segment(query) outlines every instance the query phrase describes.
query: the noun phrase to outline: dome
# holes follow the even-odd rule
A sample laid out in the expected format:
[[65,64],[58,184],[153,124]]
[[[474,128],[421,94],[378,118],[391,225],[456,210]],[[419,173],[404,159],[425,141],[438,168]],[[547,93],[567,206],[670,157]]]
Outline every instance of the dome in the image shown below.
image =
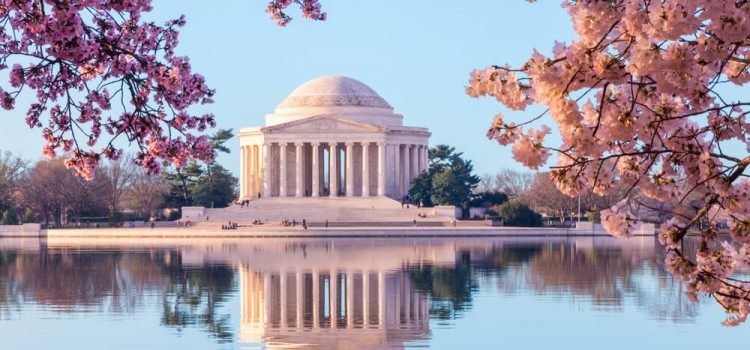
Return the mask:
[[299,86],[277,106],[277,109],[290,109],[322,107],[345,107],[349,106],[358,107],[393,108],[371,88],[358,80],[347,77],[339,76],[325,76],[313,79]]

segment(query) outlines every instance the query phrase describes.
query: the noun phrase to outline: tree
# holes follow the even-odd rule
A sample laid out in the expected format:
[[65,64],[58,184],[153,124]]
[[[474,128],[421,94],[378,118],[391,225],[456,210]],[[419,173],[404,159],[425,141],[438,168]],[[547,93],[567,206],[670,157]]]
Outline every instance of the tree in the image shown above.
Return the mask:
[[434,204],[443,205],[466,206],[471,198],[473,190],[479,182],[479,177],[472,174],[473,166],[470,161],[465,160],[461,157],[462,153],[456,153],[454,147],[441,144],[428,150],[429,163],[428,170],[413,180],[412,187],[408,193],[414,201],[421,202],[427,206]]
[[203,175],[203,171],[197,162],[191,162],[183,168],[176,167],[173,172],[167,171],[162,174],[168,185],[168,193],[166,197],[166,204],[171,207],[177,207],[193,205],[193,194],[191,189],[196,181]]
[[525,193],[523,203],[533,208],[537,211],[556,217],[560,220],[560,223],[564,223],[566,218],[577,216],[578,210],[578,201],[573,199],[559,191],[547,173],[538,173],[535,177],[529,188]]
[[26,209],[23,215],[23,223],[32,223],[36,221],[35,215],[33,210],[30,208],[26,208]]
[[[206,85],[203,76],[191,72],[189,58],[174,55],[180,28],[186,24],[184,16],[167,22],[163,26],[142,20],[152,8],[150,0],[97,1],[93,0],[60,1],[41,0],[37,1],[4,1],[0,6],[0,72],[9,68],[10,89],[0,88],[0,108],[12,110],[19,95],[25,90],[36,92],[36,101],[29,106],[26,113],[26,122],[32,128],[41,128],[46,143],[42,153],[51,158],[61,151],[68,154],[66,165],[88,179],[92,179],[101,158],[118,159],[123,151],[114,144],[119,137],[139,147],[134,159],[152,175],[161,171],[160,158],[182,167],[191,159],[211,162],[215,156],[207,136],[201,134],[206,128],[215,126],[214,114],[194,115],[189,111],[192,105],[212,103],[214,91]],[[306,19],[325,20],[326,14],[321,12],[317,0],[272,0],[266,10],[283,26],[292,19],[283,11],[293,3],[299,4]],[[109,139],[100,139],[103,131]]]
[[99,173],[102,177],[103,192],[107,206],[109,211],[115,213],[120,211],[120,205],[124,194],[128,187],[130,187],[135,175],[135,169],[134,164],[124,158],[120,158],[115,160],[111,160],[103,164]]
[[[214,206],[221,207],[225,207],[237,198],[234,189],[238,182],[229,172],[214,160],[206,164],[205,178],[196,183],[199,187],[194,190],[199,198],[196,201],[203,206],[213,208]],[[232,129],[219,129],[215,134],[210,137],[210,141],[212,148],[216,151],[226,153],[230,153],[230,149],[224,144],[234,137]]]
[[502,204],[508,201],[509,199],[507,195],[499,191],[489,191],[476,193],[473,197],[470,202],[470,207],[478,207],[489,208],[493,206]]
[[35,208],[41,215],[43,221],[48,225],[50,216],[59,227],[62,223],[61,219],[65,204],[65,199],[60,190],[60,184],[64,183],[66,172],[63,163],[58,159],[37,162],[24,180],[24,185],[22,188],[22,196],[25,204]]
[[131,183],[123,195],[123,201],[126,206],[135,212],[138,217],[149,217],[155,215],[164,202],[164,198],[168,190],[166,181],[162,176],[152,175],[148,175],[146,171],[142,169],[136,169]]
[[541,226],[541,216],[533,211],[526,205],[520,202],[512,200],[501,205],[496,209],[499,217],[503,220],[505,226],[513,226],[532,227]]
[[434,177],[434,172],[429,170],[424,172],[423,172],[418,175],[412,182],[412,186],[409,192],[411,199],[416,203],[420,203],[424,206],[431,207],[435,204],[433,204],[431,195],[432,191],[432,181]]
[[[513,158],[534,170],[542,166],[553,153],[558,158],[550,173],[560,190],[571,197],[591,189],[598,194],[612,193],[620,182],[639,188],[643,196],[664,203],[683,204],[690,195],[699,196],[693,213],[671,212],[672,218],[663,225],[658,238],[667,248],[666,266],[671,273],[687,284],[690,297],[697,301],[696,292],[710,294],[731,315],[723,324],[736,325],[745,321],[750,310],[748,280],[733,274],[736,269],[746,268],[750,259],[750,180],[747,175],[750,141],[746,136],[750,128],[746,115],[750,104],[745,95],[731,94],[732,86],[744,86],[750,79],[750,5],[745,1],[564,1],[578,37],[569,44],[556,42],[550,58],[537,51],[522,67],[494,66],[472,72],[467,92],[471,97],[491,96],[512,110],[525,110],[528,105],[539,104],[548,107],[541,115],[515,121],[507,120],[502,113],[496,115],[487,135],[503,145],[512,145]],[[629,238],[635,226],[631,202],[622,201],[601,213],[602,223],[611,234]],[[732,240],[719,245],[714,218],[707,216],[716,205],[728,214]],[[689,229],[701,221],[707,224],[700,230],[701,248],[692,256],[683,251],[681,244]],[[562,136],[562,144],[553,146],[544,140],[551,131],[550,127],[530,128],[529,123],[549,115]]]
[[25,205],[36,209],[46,224],[52,218],[57,226],[63,225],[63,214],[70,215],[77,217],[85,213],[102,214],[106,213],[103,197],[99,195],[102,191],[102,181],[88,181],[76,175],[74,171],[66,168],[64,160],[60,157],[55,159],[38,161],[23,180],[23,185],[21,189],[21,196]]
[[18,223],[18,219],[17,214],[14,209],[10,208],[12,209],[8,209],[3,212],[2,219],[0,220],[0,224],[5,225],[17,225]]
[[12,209],[16,204],[14,198],[13,198],[17,193],[21,184],[20,178],[21,179],[28,164],[28,162],[15,156],[10,152],[7,151],[0,153],[0,210],[5,210]]
[[239,181],[226,169],[218,164],[208,165],[211,177],[207,171],[204,176],[199,177],[193,184],[191,189],[193,200],[193,204],[211,208],[216,207],[225,207],[232,203],[238,197],[235,189]]
[[528,172],[523,172],[510,169],[503,169],[495,175],[495,181],[497,189],[508,195],[508,197],[512,199],[524,201],[523,197],[531,186],[531,185],[535,178],[535,174]]

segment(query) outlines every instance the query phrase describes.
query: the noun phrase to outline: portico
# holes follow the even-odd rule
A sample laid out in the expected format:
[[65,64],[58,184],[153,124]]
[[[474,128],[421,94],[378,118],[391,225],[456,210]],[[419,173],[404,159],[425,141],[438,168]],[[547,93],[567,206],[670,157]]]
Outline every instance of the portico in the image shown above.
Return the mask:
[[266,116],[266,127],[248,128],[240,130],[241,156],[241,198],[272,197],[314,197],[337,196],[359,197],[384,196],[399,198],[408,192],[411,180],[426,170],[429,133],[426,128],[402,126],[402,115],[393,114],[391,107],[369,87],[354,79],[342,77],[322,77],[303,84],[281,103],[273,114]]

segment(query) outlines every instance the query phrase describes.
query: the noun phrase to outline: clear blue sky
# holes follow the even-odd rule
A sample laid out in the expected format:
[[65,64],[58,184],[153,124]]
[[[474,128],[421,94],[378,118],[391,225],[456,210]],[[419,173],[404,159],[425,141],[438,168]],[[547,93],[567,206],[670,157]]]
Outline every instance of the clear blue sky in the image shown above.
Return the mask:
[[[493,173],[503,168],[522,168],[511,157],[509,149],[485,138],[485,133],[494,115],[500,111],[510,114],[492,99],[473,99],[464,94],[470,71],[494,64],[521,65],[535,49],[549,53],[555,40],[569,42],[573,35],[569,18],[558,0],[552,0],[531,4],[521,0],[432,1],[414,0],[347,1],[343,0],[321,0],[329,19],[325,22],[304,21],[296,9],[290,12],[296,18],[285,28],[278,27],[264,11],[267,0],[224,2],[183,0],[179,1],[156,0],[151,18],[159,22],[185,14],[188,22],[181,33],[178,54],[190,56],[194,71],[204,74],[209,85],[217,90],[214,104],[200,110],[212,111],[217,117],[218,128],[239,128],[263,125],[265,115],[272,112],[277,104],[296,87],[309,79],[325,75],[341,75],[353,77],[369,85],[390,103],[408,125],[428,127],[432,133],[431,145],[445,143],[454,146],[474,163],[476,174]],[[20,100],[15,111],[3,111],[1,150],[9,150],[31,160],[40,159],[42,143],[40,129],[29,130],[24,122],[25,106]],[[237,175],[239,170],[238,142],[235,138],[230,144],[233,154],[219,157],[219,161]],[[4,73],[0,84],[8,85]]]

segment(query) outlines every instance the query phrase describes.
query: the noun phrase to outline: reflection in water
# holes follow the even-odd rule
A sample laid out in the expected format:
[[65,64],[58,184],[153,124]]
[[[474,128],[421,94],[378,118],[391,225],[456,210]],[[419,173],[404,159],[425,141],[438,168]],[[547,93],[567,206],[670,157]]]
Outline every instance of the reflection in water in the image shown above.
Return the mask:
[[136,313],[148,306],[148,297],[155,297],[161,300],[161,321],[164,326],[180,329],[190,326],[202,327],[209,335],[221,341],[231,341],[233,337],[229,315],[216,315],[216,310],[233,290],[234,272],[230,267],[210,265],[200,266],[183,266],[180,260],[180,251],[168,249],[130,250],[109,248],[101,251],[72,249],[66,247],[42,248],[37,252],[10,250],[0,250],[0,309],[4,318],[11,318],[14,312],[19,313],[25,303],[34,303],[56,312],[75,313],[102,310],[112,314]]
[[[697,315],[697,306],[683,299],[679,284],[664,272],[662,250],[653,239],[560,238],[448,239],[331,239],[197,240],[190,242],[146,240],[139,244],[104,240],[37,242],[0,240],[0,321],[9,320],[35,308],[50,312],[75,315],[95,309],[110,315],[158,312],[161,325],[181,333],[200,330],[218,342],[263,343],[269,348],[301,347],[326,349],[395,348],[430,344],[430,320],[457,319],[472,311],[478,291],[504,296],[535,295],[541,304],[567,298],[597,311],[621,312],[625,302],[634,303],[653,320],[690,321]],[[229,309],[231,298],[239,298],[239,310]]]
[[335,269],[316,269],[310,272],[298,271],[285,271],[262,273],[243,266],[240,268],[241,288],[241,325],[240,342],[269,342],[270,346],[302,345],[327,349],[346,349],[366,347],[381,347],[386,344],[394,345],[401,342],[425,339],[428,334],[427,298],[413,289],[406,273],[402,271],[390,272],[351,268],[343,271]]

